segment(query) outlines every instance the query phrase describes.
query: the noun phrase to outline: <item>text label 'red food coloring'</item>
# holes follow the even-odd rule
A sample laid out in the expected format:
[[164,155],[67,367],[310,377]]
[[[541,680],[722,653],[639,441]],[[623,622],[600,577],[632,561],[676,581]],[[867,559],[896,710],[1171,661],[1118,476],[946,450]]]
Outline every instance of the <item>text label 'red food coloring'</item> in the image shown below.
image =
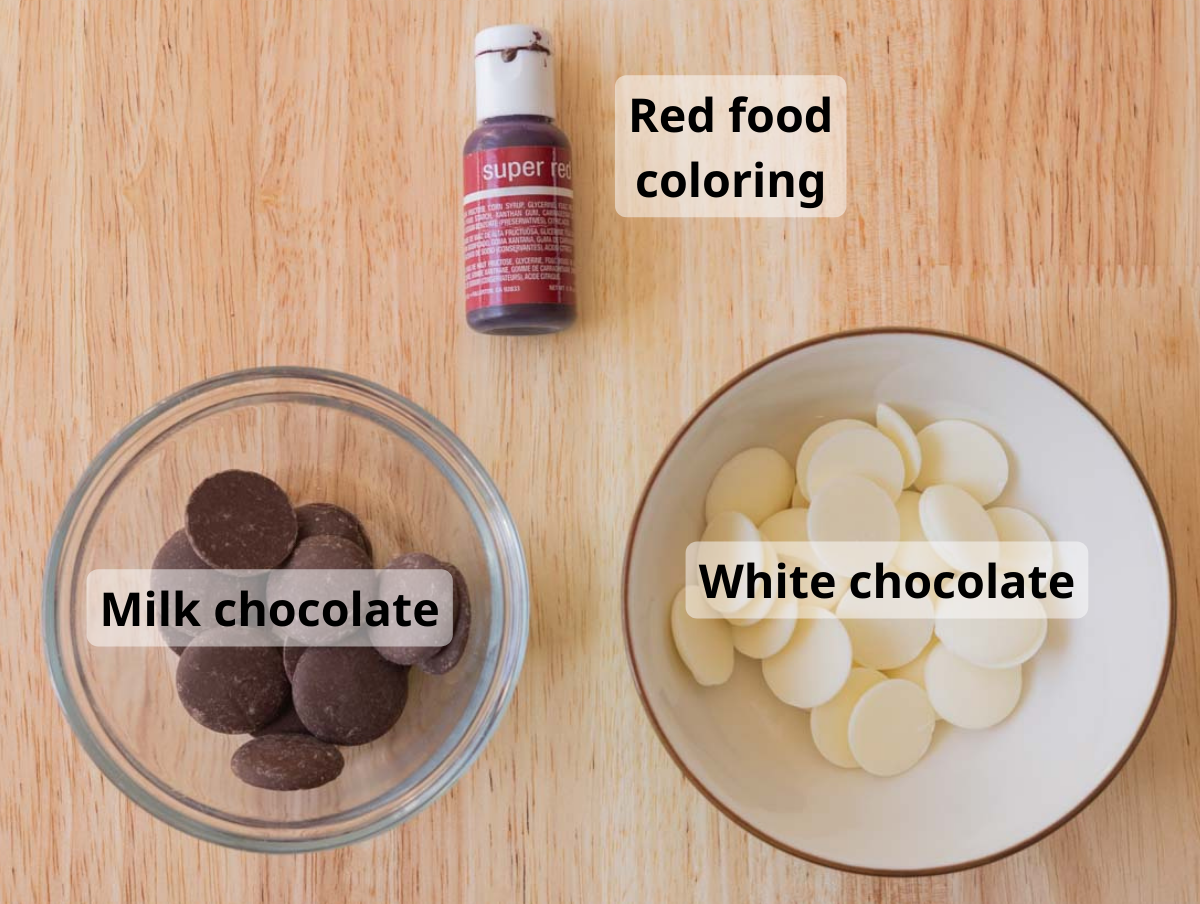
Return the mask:
[[847,206],[847,93],[845,81],[837,76],[622,76],[615,85],[615,207],[624,217],[839,217]]

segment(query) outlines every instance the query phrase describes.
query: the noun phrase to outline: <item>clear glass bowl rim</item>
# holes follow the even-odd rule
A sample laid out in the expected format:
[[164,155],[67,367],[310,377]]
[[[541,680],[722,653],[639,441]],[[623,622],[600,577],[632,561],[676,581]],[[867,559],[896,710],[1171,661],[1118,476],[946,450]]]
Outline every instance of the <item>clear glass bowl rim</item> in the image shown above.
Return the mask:
[[[530,600],[528,572],[524,551],[512,517],[495,484],[476,457],[452,431],[422,407],[379,383],[332,369],[300,366],[270,366],[237,370],[196,382],[164,398],[128,423],[92,458],[73,488],[54,531],[44,573],[42,601],[43,646],[54,692],[74,735],[96,766],[135,804],[168,825],[195,837],[238,850],[265,853],[299,853],[333,849],[370,838],[413,818],[451,788],[466,773],[492,737],[510,703],[522,667],[527,646]],[[507,581],[500,589],[504,599],[505,641],[492,682],[501,690],[473,733],[461,739],[458,759],[412,807],[396,809],[351,830],[318,837],[290,839],[265,838],[215,827],[146,793],[106,751],[91,730],[68,683],[59,646],[58,583],[65,543],[81,507],[110,462],[145,430],[183,404],[215,391],[266,380],[298,381],[336,386],[375,397],[405,412],[451,451],[482,503],[487,517],[502,536],[495,553],[507,561]],[[479,713],[467,713],[467,718],[478,719]]]

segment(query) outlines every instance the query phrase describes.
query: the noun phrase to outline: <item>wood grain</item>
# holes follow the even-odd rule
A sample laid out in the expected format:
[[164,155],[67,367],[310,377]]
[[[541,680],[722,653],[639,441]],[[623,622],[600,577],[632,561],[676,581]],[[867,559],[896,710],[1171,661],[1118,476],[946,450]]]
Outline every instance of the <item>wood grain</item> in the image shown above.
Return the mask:
[[[0,653],[0,896],[4,900],[468,901],[1179,902],[1200,899],[1200,536],[1200,420],[1200,14],[1191,0],[953,3],[889,0],[714,0],[409,3],[393,0],[1,0],[0,34],[0,508],[3,512]],[[1174,669],[1154,723],[1127,768],[1091,808],[1051,838],[1003,862],[954,876],[909,881],[849,877],[782,856],[718,816],[679,776],[639,709],[621,649],[618,589],[624,534],[642,483],[671,433],[711,390],[763,355],[823,331],[875,324],[919,324],[959,330],[1013,347],[1076,386],[1125,437],[1160,497],[1176,555],[1180,617]],[[37,610],[49,535],[73,482],[105,439],[151,402],[195,380],[237,367],[295,362],[350,370],[398,389],[448,422],[481,457],[511,504],[529,555],[535,597],[529,658],[511,711],[482,759],[454,790],[413,823],[348,850],[283,859],[232,853],[172,832],[129,804],[83,755],[56,707],[43,662]],[[612,203],[612,84],[623,73],[840,73],[849,84],[849,210],[836,221],[621,220]],[[476,28],[509,20],[542,21],[559,40],[561,120],[575,144],[582,323],[549,340],[494,340],[469,333],[461,317],[459,148],[471,124],[469,41]]]

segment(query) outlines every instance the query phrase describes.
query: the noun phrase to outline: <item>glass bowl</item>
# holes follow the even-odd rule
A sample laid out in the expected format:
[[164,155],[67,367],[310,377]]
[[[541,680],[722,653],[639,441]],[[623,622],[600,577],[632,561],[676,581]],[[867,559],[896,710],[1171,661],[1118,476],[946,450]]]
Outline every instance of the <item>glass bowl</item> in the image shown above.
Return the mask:
[[[70,497],[51,544],[44,585],[43,632],[52,683],[73,731],[97,766],[134,802],[178,830],[234,848],[265,852],[297,852],[332,848],[367,838],[410,818],[451,788],[480,753],[508,706],[523,660],[528,635],[529,587],[523,551],[509,512],[483,467],[449,430],[419,407],[379,385],[340,373],[304,368],[279,367],[242,371],[201,382],[163,401],[122,430],[94,459]],[[471,636],[462,661],[446,675],[434,677],[412,670],[408,706],[396,727],[373,744],[343,749],[346,766],[338,780],[312,791],[280,793],[249,787],[232,776],[228,760],[245,737],[211,733],[190,718],[176,700],[173,676],[176,658],[166,647],[95,647],[86,640],[85,581],[94,568],[146,568],[165,539],[181,526],[190,489],[211,473],[231,467],[262,471],[286,489],[295,503],[329,500],[360,516],[373,543],[377,567],[400,551],[421,550],[457,565],[466,576],[473,604]]]

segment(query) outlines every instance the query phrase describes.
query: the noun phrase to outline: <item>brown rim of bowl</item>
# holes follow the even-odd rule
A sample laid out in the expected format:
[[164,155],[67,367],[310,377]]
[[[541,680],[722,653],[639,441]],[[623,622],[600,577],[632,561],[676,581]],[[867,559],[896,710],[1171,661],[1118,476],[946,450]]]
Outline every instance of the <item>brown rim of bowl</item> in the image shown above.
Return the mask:
[[[1103,792],[1126,764],[1146,732],[1162,696],[1170,669],[1177,627],[1177,595],[1173,560],[1169,538],[1158,503],[1141,468],[1125,444],[1105,418],[1067,384],[1029,359],[997,344],[958,333],[922,327],[875,327],[849,330],[827,334],[803,341],[772,354],[747,368],[711,394],[677,431],[656,463],[639,499],[626,543],[622,580],[622,620],[626,653],[640,701],[660,741],[688,781],[720,812],[747,832],[779,850],[812,863],[850,873],[884,877],[913,877],[943,875],[993,863],[1018,852],[1049,836],[1077,816]],[[792,353],[842,338],[889,334],[925,335],[964,342],[1002,354],[1028,367],[1062,389],[1095,418],[1116,442],[1138,478],[1155,515],[1166,558],[1170,605],[1169,631],[1158,684],[1141,723],[1125,751],[1111,770],[1086,797],[1067,813],[1039,832],[996,853],[969,861],[928,869],[898,870],[870,869],[821,858],[790,846],[751,825],[724,804],[690,771],[665,735],[648,702],[632,647],[629,626],[629,565],[633,545],[647,496],[668,457],[672,454],[681,438],[715,401],[751,374]]]

